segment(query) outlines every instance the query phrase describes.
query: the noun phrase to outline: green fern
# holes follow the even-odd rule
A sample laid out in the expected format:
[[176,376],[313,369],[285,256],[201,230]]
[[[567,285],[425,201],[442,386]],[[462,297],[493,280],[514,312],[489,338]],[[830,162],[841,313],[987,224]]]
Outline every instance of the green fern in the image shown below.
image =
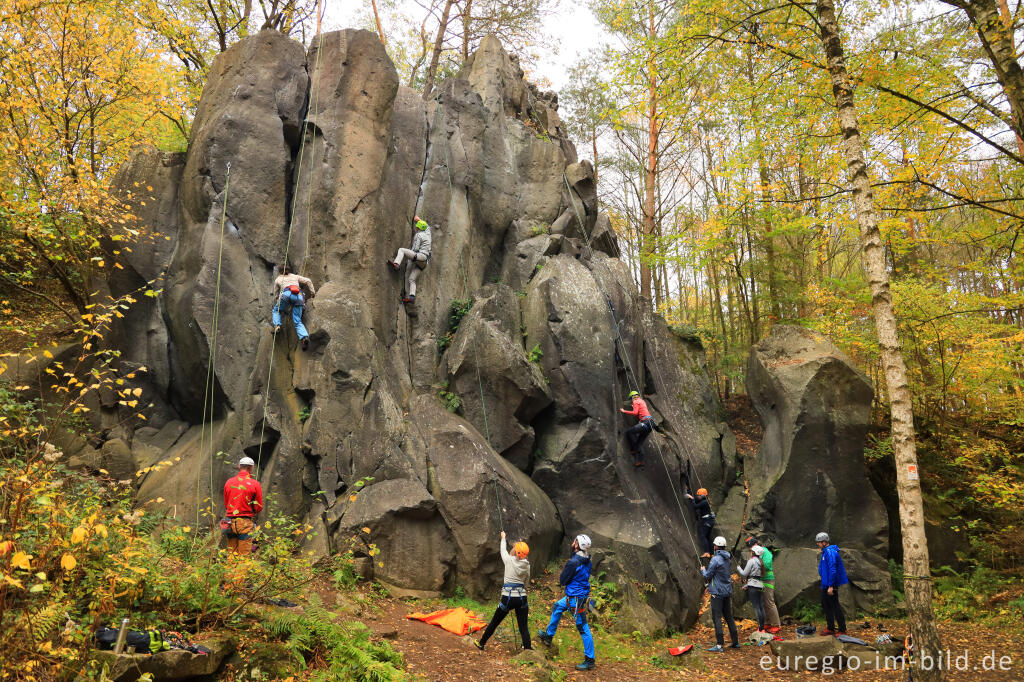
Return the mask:
[[63,622],[68,607],[68,603],[56,598],[54,601],[43,607],[27,613],[20,620],[18,627],[26,631],[34,643],[38,644],[49,639]]

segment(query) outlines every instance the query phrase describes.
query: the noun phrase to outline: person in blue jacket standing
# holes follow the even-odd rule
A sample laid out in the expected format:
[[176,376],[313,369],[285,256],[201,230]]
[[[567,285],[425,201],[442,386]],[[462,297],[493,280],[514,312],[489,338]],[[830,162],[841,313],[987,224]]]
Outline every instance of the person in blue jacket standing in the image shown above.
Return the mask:
[[724,636],[721,620],[725,621],[728,627],[731,639],[731,648],[739,648],[737,629],[732,613],[731,606],[732,587],[731,554],[725,549],[727,542],[723,536],[717,536],[713,542],[715,552],[706,568],[701,570],[704,579],[709,581],[707,587],[710,596],[712,619],[716,635],[717,644],[707,650],[720,653],[724,651]]
[[825,635],[846,634],[846,623],[844,613],[839,601],[839,588],[849,582],[841,556],[837,545],[831,544],[829,534],[822,532],[815,537],[816,543],[821,551],[818,567],[821,584],[821,603],[826,617],[827,629],[820,634]]
[[595,668],[595,650],[593,637],[587,621],[587,612],[590,588],[591,561],[588,551],[591,546],[591,540],[586,534],[579,534],[573,541],[571,546],[572,556],[565,566],[559,578],[559,583],[565,590],[565,597],[557,601],[553,608],[550,622],[547,628],[538,632],[539,639],[546,645],[550,645],[563,613],[569,611],[574,615],[576,626],[582,638],[585,660],[576,666],[577,670],[590,670]]

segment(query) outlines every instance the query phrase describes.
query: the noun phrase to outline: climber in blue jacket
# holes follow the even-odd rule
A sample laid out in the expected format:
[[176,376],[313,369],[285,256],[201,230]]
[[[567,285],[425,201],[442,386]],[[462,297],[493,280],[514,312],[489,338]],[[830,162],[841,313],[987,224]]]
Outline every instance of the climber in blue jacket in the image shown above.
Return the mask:
[[595,668],[595,650],[593,637],[587,621],[587,612],[590,588],[591,560],[587,551],[591,546],[591,540],[586,534],[579,534],[571,544],[572,556],[565,566],[559,578],[559,583],[565,590],[565,597],[557,601],[553,608],[550,622],[547,628],[538,632],[539,639],[546,645],[550,645],[563,613],[570,610],[574,616],[577,629],[581,635],[585,657],[584,661],[576,666],[577,670],[590,670]]
[[829,534],[822,532],[817,534],[815,541],[821,551],[819,559],[818,569],[821,582],[821,603],[826,617],[827,629],[820,634],[825,635],[846,634],[846,625],[845,616],[839,601],[839,588],[849,582],[841,556],[837,545],[831,544]]

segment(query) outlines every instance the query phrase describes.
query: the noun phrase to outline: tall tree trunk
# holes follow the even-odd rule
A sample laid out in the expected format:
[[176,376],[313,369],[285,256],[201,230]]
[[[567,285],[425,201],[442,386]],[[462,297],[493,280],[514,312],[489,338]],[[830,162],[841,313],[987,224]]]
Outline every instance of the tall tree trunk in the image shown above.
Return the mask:
[[[1009,9],[1007,0],[997,0],[999,12],[1003,25],[1009,36],[1010,48],[1016,53],[1013,24],[1013,19]],[[1019,154],[1024,158],[1024,139],[1019,131],[1015,135]]]
[[[815,0],[822,42],[834,93],[863,247],[863,261],[869,277],[875,323],[890,401],[892,443],[896,468],[906,581],[906,606],[919,664],[923,656],[931,656],[933,664],[941,652],[941,642],[934,621],[928,549],[925,534],[923,504],[917,463],[912,401],[890,290],[884,252],[859,127],[853,92],[846,66],[839,29],[832,0]],[[943,673],[933,665],[931,670],[918,669],[921,680],[943,680]]]
[[454,4],[454,0],[445,0],[445,3],[433,48],[424,86],[423,99],[428,101],[432,92],[444,39],[447,30],[451,9]]
[[462,11],[463,37],[462,46],[462,54],[463,62],[468,61],[469,53],[470,32],[471,24],[471,16],[472,0],[465,0],[465,5]]
[[[371,3],[378,34],[382,44],[386,45],[386,40],[382,25],[377,4],[377,0],[371,0]],[[318,25],[319,23],[319,13],[318,15]]]
[[962,9],[974,25],[978,34],[982,45],[991,62],[1009,103],[1016,133],[1018,137],[1024,136],[1024,74],[1016,56],[1012,31],[1007,29],[997,5],[997,0],[943,0],[948,4]]
[[641,296],[649,303],[652,296],[650,263],[652,254],[653,238],[655,231],[655,213],[656,209],[655,186],[657,178],[658,108],[658,96],[653,43],[655,28],[654,4],[649,2],[649,33],[648,38],[652,43],[649,48],[647,68],[648,72],[648,96],[647,109],[648,139],[646,161],[644,171],[644,186],[643,223],[641,241]]

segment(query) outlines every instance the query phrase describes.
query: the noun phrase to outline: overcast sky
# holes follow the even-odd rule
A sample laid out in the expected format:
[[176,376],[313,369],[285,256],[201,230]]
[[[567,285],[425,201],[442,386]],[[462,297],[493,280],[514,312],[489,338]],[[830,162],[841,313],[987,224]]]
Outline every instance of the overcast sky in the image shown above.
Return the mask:
[[[549,82],[537,84],[557,90],[565,84],[569,67],[581,56],[607,40],[606,35],[584,3],[570,0],[559,0],[557,11],[545,20],[543,28],[554,48],[542,50],[537,62],[536,75]],[[327,30],[361,26],[358,17],[363,16],[370,0],[326,0],[324,25]],[[422,16],[424,10],[412,0],[398,0],[399,6],[412,16]],[[535,76],[530,80],[540,81]]]

